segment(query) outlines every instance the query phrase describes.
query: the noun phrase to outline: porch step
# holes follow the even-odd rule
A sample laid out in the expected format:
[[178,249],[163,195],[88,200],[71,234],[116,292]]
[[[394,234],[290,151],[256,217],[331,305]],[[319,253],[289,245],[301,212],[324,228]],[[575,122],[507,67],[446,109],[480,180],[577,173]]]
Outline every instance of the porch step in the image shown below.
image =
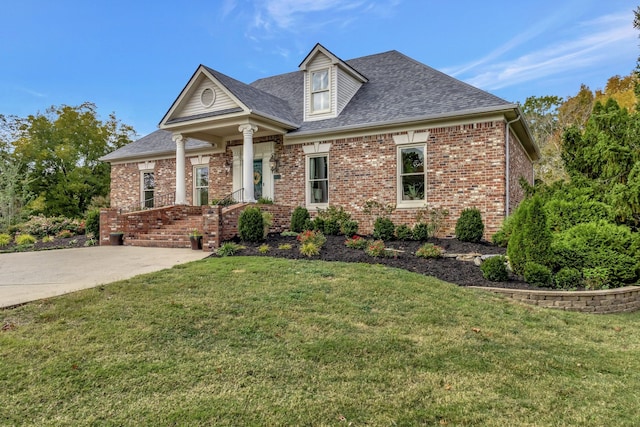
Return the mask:
[[190,241],[187,239],[186,241],[176,240],[161,240],[141,239],[125,239],[124,245],[128,246],[145,247],[175,248],[191,248]]
[[124,244],[129,246],[152,247],[177,248],[191,248],[189,236],[195,229],[202,231],[203,221],[203,216],[190,214],[185,216],[178,218],[169,224],[163,224],[158,226],[158,228],[152,228],[145,233],[136,233],[135,238],[125,238]]

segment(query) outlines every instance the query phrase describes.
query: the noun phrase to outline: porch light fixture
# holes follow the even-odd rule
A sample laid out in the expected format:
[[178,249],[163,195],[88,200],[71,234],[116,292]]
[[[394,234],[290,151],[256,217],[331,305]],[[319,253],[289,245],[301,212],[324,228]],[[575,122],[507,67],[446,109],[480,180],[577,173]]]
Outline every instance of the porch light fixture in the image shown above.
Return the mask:
[[227,159],[226,157],[224,164],[223,163],[223,168],[225,172],[226,175],[229,175],[230,171],[231,173],[232,164],[228,157]]
[[271,171],[275,173],[276,172],[278,171],[278,167],[279,159],[277,158],[275,153],[272,153],[272,154],[269,160],[269,163]]

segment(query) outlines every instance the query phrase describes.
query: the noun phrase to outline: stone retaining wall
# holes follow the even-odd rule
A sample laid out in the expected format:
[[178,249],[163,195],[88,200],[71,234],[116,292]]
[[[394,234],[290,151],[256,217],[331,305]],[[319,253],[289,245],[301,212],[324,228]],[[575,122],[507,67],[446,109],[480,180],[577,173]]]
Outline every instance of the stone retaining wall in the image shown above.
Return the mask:
[[524,303],[548,308],[589,313],[608,314],[612,313],[631,312],[640,309],[640,286],[630,286],[610,290],[588,291],[565,291],[531,290],[479,287],[474,288],[501,294],[507,297]]

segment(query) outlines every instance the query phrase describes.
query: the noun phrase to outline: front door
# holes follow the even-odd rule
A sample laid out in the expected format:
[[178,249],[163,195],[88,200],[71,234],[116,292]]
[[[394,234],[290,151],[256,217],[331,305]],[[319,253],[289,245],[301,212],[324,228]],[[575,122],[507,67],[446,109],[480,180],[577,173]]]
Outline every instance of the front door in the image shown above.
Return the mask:
[[262,175],[263,171],[263,163],[262,159],[258,159],[253,161],[253,172],[254,194],[254,198],[257,200],[262,197],[263,177]]

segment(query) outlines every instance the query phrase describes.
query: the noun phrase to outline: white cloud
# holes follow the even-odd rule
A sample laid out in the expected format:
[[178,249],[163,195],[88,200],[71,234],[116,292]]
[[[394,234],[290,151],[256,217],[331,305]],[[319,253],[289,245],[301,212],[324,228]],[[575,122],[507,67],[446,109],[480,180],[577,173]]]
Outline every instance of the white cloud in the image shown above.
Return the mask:
[[[453,72],[470,84],[489,90],[495,90],[564,73],[575,73],[579,70],[597,66],[620,56],[634,55],[637,48],[637,35],[632,25],[630,15],[626,14],[609,15],[590,21],[580,23],[577,28],[580,32],[572,38],[556,39],[554,43],[543,48],[509,59],[495,60],[501,57],[518,44],[520,39],[530,39],[528,35],[538,33],[530,30],[480,60]],[[471,70],[475,70],[474,77],[459,76]]]

